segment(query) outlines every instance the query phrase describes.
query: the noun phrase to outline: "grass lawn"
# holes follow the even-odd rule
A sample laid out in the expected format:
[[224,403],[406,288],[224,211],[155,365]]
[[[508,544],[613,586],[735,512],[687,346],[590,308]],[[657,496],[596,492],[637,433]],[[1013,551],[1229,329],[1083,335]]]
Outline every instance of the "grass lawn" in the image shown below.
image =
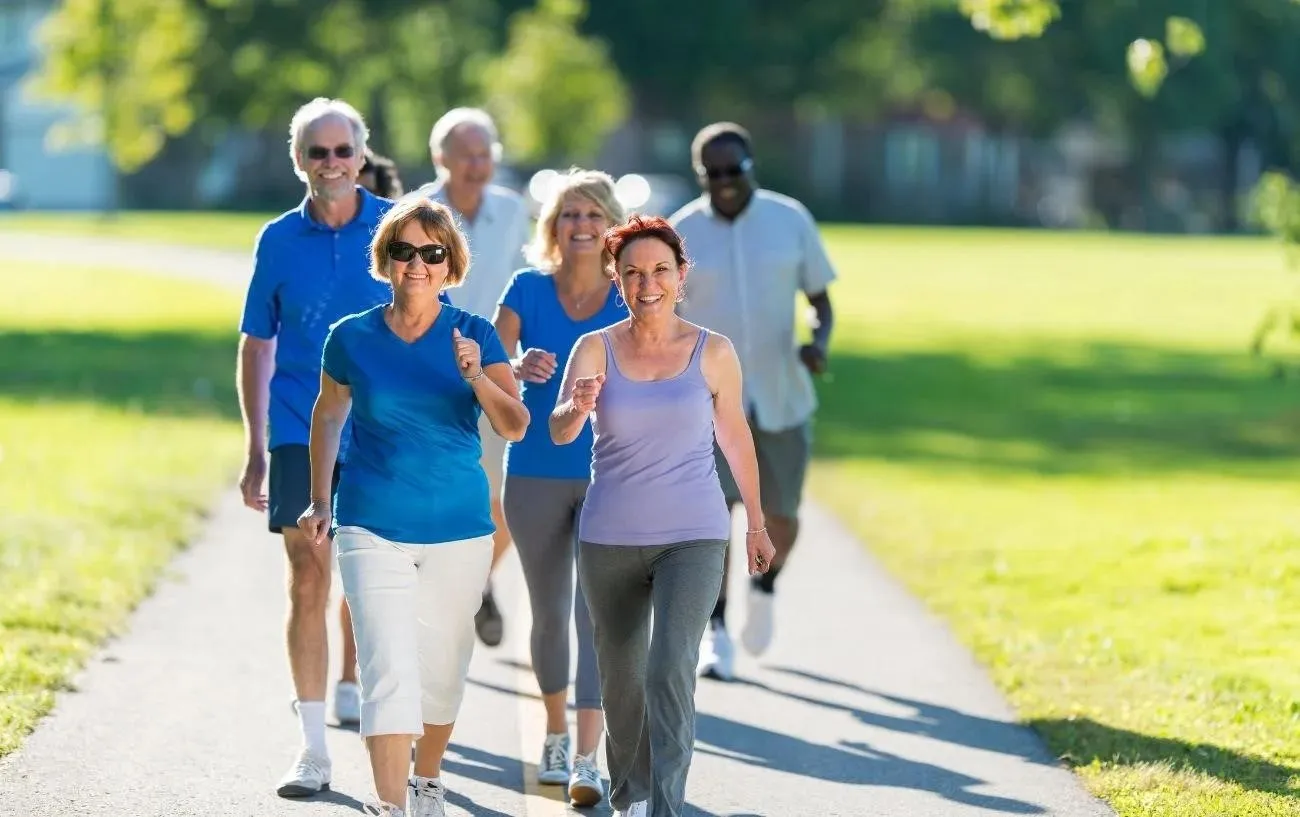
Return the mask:
[[66,686],[91,651],[147,593],[170,558],[196,530],[199,516],[221,486],[234,483],[242,446],[232,379],[239,303],[234,294],[200,285],[95,268],[95,264],[55,262],[38,269],[0,262],[0,413],[0,514],[5,520],[5,535],[0,541],[0,756],[12,751],[52,704],[55,691]]
[[1300,815],[1300,384],[1272,381],[1243,353],[1264,307],[1294,287],[1275,245],[1263,241],[831,228],[827,236],[842,279],[834,291],[838,322],[830,381],[822,383],[813,489],[907,585],[943,615],[992,672],[1021,715],[1122,815]]
[[156,212],[140,211],[123,212],[108,220],[97,213],[29,212],[0,212],[0,231],[13,230],[56,234],[74,228],[78,233],[199,246],[252,253],[254,237],[263,224],[275,214],[261,213]]

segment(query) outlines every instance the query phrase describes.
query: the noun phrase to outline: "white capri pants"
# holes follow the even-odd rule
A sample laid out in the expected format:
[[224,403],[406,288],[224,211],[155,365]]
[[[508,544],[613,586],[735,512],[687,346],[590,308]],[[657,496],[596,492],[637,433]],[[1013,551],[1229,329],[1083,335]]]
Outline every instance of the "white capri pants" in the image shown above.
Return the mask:
[[362,737],[390,734],[422,735],[424,724],[445,725],[454,722],[462,701],[475,641],[474,616],[480,606],[492,556],[492,536],[427,545],[395,543],[356,526],[339,526],[334,540],[345,596],[349,603],[356,640],[362,701],[360,731]]

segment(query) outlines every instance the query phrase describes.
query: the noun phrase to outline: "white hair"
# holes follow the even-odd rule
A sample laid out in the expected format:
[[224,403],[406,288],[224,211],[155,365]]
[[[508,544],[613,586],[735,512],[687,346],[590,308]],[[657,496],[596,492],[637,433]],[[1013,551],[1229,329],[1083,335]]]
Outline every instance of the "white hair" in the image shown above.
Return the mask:
[[459,127],[467,125],[482,129],[488,137],[494,162],[500,160],[502,152],[498,131],[492,116],[481,108],[458,107],[447,112],[435,122],[430,133],[429,144],[438,176],[445,179],[446,172],[440,161],[452,133]]
[[353,135],[354,147],[359,154],[365,153],[369,135],[369,131],[361,114],[351,105],[343,100],[318,97],[298,108],[290,123],[289,148],[295,174],[305,182],[307,177],[301,168],[303,141],[311,127],[322,120],[332,117],[342,118],[350,125]]

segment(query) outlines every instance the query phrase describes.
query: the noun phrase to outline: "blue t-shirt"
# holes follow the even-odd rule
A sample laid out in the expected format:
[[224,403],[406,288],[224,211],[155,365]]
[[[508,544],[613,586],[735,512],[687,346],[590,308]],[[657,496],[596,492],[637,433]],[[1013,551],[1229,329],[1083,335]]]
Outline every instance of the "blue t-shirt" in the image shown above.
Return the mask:
[[319,390],[322,345],[331,325],[343,317],[391,300],[391,286],[369,275],[370,245],[375,229],[393,202],[375,196],[358,186],[361,203],[356,218],[336,230],[311,218],[307,198],[296,208],[265,224],[256,238],[254,269],[241,320],[240,331],[255,338],[276,339],[275,370],[269,387],[269,449],[288,444],[308,444],[311,413]]
[[551,440],[548,423],[544,421],[553,412],[561,389],[565,368],[573,348],[582,335],[599,330],[627,318],[629,314],[612,283],[603,305],[599,311],[585,321],[575,321],[564,311],[552,275],[530,268],[516,272],[502,296],[500,303],[515,312],[521,321],[520,344],[522,349],[537,348],[556,354],[556,373],[545,383],[521,382],[521,396],[533,419],[522,441],[507,444],[505,472],[519,476],[565,479],[590,479],[593,434],[590,422],[585,423],[578,437],[569,445],[556,446]]
[[478,422],[482,410],[469,383],[462,378],[453,354],[453,328],[480,344],[483,367],[509,360],[492,324],[484,318],[445,304],[429,330],[412,344],[394,334],[384,319],[384,305],[343,319],[333,326],[323,345],[322,366],[332,379],[351,388],[352,445],[348,459],[341,469],[334,510],[335,524],[361,527],[392,541],[410,544],[429,544],[467,539],[492,534],[488,479],[480,464],[481,444]]

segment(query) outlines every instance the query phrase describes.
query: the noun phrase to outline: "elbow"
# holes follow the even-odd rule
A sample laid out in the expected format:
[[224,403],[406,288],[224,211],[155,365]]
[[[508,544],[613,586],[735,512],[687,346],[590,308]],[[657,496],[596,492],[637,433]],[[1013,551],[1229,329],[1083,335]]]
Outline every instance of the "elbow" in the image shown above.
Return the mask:
[[520,402],[509,426],[502,435],[507,440],[511,442],[518,442],[522,441],[526,433],[531,420],[530,414],[527,408]]

